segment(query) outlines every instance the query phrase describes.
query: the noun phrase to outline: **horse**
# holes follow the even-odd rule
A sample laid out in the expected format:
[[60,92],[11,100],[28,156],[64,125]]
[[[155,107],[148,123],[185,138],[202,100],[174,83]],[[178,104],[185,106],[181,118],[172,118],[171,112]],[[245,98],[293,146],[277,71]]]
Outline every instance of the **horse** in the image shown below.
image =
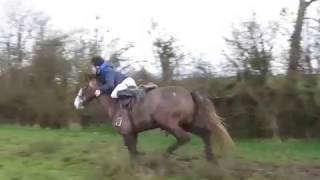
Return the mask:
[[212,148],[213,144],[213,137],[217,137],[223,150],[228,150],[235,145],[223,123],[223,120],[217,115],[213,103],[206,97],[197,92],[192,92],[180,86],[172,86],[158,87],[148,91],[142,99],[133,103],[131,110],[122,107],[119,99],[112,99],[109,95],[103,94],[97,97],[93,93],[101,86],[95,76],[91,76],[87,81],[87,84],[79,90],[74,102],[74,106],[78,109],[84,108],[91,100],[96,99],[101,106],[105,113],[111,120],[113,125],[123,137],[124,143],[127,147],[130,157],[136,157],[142,154],[137,149],[137,144],[138,134],[145,131],[159,128],[176,137],[176,142],[167,148],[167,153],[171,154],[181,146],[190,141],[190,133],[197,135],[201,138],[205,146],[205,156],[208,161],[218,164],[217,160]]

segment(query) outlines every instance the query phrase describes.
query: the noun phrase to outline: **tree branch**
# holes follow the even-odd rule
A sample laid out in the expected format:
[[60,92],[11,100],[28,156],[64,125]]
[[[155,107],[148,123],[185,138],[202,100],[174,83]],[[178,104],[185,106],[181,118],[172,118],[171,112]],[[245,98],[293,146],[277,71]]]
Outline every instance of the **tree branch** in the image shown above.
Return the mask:
[[317,0],[312,0],[304,2],[306,3],[306,7],[307,7],[311,4],[316,1],[319,1]]
[[307,20],[312,20],[318,22],[316,23],[320,23],[320,19],[313,18],[309,17],[304,18]]

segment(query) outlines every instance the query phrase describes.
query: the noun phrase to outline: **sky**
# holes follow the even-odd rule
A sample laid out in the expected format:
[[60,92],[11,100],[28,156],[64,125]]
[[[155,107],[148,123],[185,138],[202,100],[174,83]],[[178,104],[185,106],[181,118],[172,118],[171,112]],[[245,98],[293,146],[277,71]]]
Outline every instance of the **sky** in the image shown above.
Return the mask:
[[[218,1],[210,0],[23,0],[23,3],[32,8],[43,11],[51,17],[51,22],[55,28],[68,31],[78,28],[85,28],[92,29],[98,26],[104,29],[110,29],[109,37],[119,37],[122,42],[131,42],[136,46],[127,53],[133,59],[149,60],[153,59],[150,36],[147,32],[151,27],[150,23],[152,19],[159,23],[159,25],[167,33],[172,35],[178,39],[184,50],[201,57],[213,64],[218,64],[224,60],[224,58],[221,52],[225,47],[223,38],[230,35],[232,24],[236,24],[252,17],[254,11],[257,15],[257,19],[265,24],[269,21],[278,19],[281,9],[285,7],[294,12],[298,5],[298,0],[222,0]],[[9,0],[0,0],[0,16],[4,11],[5,5]],[[94,19],[97,16],[101,17],[98,21]]]

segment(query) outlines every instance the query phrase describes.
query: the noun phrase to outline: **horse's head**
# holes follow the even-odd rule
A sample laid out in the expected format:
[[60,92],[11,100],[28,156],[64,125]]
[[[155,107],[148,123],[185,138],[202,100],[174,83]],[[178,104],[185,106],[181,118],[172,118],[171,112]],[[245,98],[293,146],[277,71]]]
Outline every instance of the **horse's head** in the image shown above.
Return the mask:
[[[98,88],[99,90],[100,84],[97,80],[95,75],[86,75],[85,81],[85,85],[80,88],[76,97],[74,101],[74,105],[77,110],[82,109],[91,101],[96,98],[95,93],[95,92]],[[125,129],[130,128],[131,128],[130,121],[129,123],[129,118],[130,118],[128,113],[125,109],[121,108],[120,104],[116,101],[113,101],[110,97],[106,96],[104,96],[108,98],[103,99],[107,101],[101,101],[99,102],[103,102],[105,110],[107,110],[108,115],[112,120],[112,121],[116,127],[119,126],[125,126]]]
[[99,86],[98,82],[95,76],[96,75],[87,75],[86,78],[86,82],[85,86],[84,86],[80,88],[76,97],[74,101],[74,105],[76,109],[83,109],[85,105],[95,98],[96,97],[94,93],[98,88]]

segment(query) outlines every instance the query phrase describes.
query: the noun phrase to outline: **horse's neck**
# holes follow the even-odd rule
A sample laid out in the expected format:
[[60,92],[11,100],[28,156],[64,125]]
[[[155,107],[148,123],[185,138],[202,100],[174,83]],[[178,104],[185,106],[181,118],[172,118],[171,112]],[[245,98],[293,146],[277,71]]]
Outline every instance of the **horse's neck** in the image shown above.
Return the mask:
[[108,115],[111,119],[113,117],[116,111],[117,105],[116,101],[115,100],[111,98],[106,95],[101,95],[98,99],[99,102],[103,109]]

